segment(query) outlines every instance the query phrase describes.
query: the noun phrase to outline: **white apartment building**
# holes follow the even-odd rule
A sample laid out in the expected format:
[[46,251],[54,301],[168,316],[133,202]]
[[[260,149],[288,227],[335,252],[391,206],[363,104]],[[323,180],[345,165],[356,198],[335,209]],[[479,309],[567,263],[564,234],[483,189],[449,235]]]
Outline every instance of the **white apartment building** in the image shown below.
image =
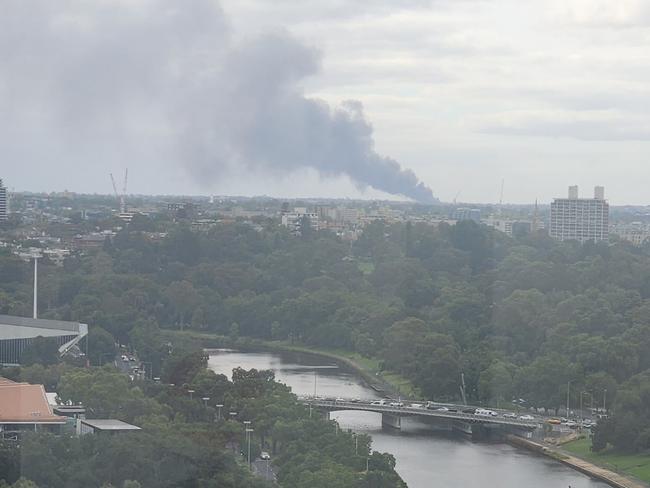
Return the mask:
[[607,241],[609,237],[609,206],[604,197],[604,187],[595,187],[594,198],[579,198],[577,185],[569,188],[569,198],[556,198],[551,204],[550,228],[549,233],[551,237],[561,241],[570,240],[575,240],[583,243],[587,241]]
[[301,228],[304,217],[309,219],[311,229],[315,231],[319,231],[319,217],[317,213],[309,212],[304,208],[295,208],[293,212],[283,214],[281,217],[281,225],[289,229],[294,234],[299,235],[301,232]]
[[3,186],[3,182],[0,178],[0,222],[6,221],[8,217],[8,203],[7,188]]

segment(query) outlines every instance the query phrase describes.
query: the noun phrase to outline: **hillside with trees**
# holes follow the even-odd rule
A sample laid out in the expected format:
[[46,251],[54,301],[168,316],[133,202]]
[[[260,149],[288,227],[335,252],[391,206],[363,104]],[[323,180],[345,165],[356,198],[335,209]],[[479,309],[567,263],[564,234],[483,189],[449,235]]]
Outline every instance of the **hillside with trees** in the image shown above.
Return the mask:
[[[41,300],[42,316],[91,323],[90,358],[97,365],[114,340],[133,344],[160,374],[161,360],[168,352],[165,343],[148,340],[162,328],[211,332],[227,336],[279,340],[324,348],[338,348],[381,359],[385,368],[408,377],[429,400],[457,399],[462,372],[469,400],[498,405],[522,398],[527,405],[555,410],[565,405],[569,382],[571,405],[578,405],[582,391],[586,407],[602,408],[605,400],[614,413],[606,438],[614,445],[631,430],[628,424],[650,425],[650,416],[643,396],[650,362],[650,248],[623,243],[599,244],[558,243],[541,234],[512,238],[470,221],[436,227],[422,225],[371,223],[356,242],[344,242],[329,233],[312,232],[296,238],[269,220],[256,227],[240,222],[219,225],[205,233],[194,232],[182,224],[169,224],[163,241],[152,241],[140,230],[123,230],[98,253],[68,258],[63,268],[43,265]],[[31,294],[28,265],[7,253],[0,256],[0,313],[29,315]],[[636,428],[634,450],[650,448],[650,436]]]

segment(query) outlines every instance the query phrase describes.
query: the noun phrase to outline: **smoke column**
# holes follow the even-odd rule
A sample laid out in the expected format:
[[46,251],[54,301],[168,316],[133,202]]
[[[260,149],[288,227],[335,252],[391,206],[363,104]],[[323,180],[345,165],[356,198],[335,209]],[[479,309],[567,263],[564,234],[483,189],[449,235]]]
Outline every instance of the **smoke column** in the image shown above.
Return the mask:
[[358,101],[348,101],[337,107],[304,95],[300,81],[319,72],[321,55],[284,32],[267,34],[243,42],[233,43],[227,19],[217,3],[210,0],[105,0],[94,2],[79,0],[4,0],[0,26],[0,111],[8,115],[12,125],[0,139],[9,145],[12,130],[21,126],[55,138],[60,154],[79,151],[86,145],[127,161],[143,158],[182,163],[195,178],[206,185],[236,166],[283,176],[303,167],[313,168],[323,177],[347,176],[361,188],[369,187],[427,203],[435,201],[430,189],[396,161],[378,154],[374,148],[373,131]]

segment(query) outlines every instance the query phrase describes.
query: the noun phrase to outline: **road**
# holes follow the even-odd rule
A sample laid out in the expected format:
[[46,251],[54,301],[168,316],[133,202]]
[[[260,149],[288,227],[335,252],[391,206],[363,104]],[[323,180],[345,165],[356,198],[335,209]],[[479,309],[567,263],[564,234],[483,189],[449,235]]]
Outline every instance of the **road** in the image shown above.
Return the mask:
[[252,469],[254,474],[267,480],[272,482],[276,482],[276,475],[273,470],[270,460],[263,460],[258,458],[252,462]]

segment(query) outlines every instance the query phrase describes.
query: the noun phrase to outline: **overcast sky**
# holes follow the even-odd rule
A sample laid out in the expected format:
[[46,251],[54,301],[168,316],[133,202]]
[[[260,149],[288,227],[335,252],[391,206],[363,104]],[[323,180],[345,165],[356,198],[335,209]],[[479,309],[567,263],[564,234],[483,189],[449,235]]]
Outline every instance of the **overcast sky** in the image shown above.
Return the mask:
[[[109,172],[130,171],[129,191],[140,193],[234,194],[283,196],[384,197],[387,191],[422,196],[428,186],[442,201],[497,202],[503,178],[505,202],[526,203],[564,195],[568,185],[579,184],[583,195],[591,196],[594,185],[606,185],[606,195],[613,204],[650,204],[650,1],[638,0],[222,0],[220,4],[207,0],[155,0],[41,1],[4,0],[0,28],[0,175],[15,190],[64,190],[110,193]],[[307,163],[309,149],[322,153]]]

